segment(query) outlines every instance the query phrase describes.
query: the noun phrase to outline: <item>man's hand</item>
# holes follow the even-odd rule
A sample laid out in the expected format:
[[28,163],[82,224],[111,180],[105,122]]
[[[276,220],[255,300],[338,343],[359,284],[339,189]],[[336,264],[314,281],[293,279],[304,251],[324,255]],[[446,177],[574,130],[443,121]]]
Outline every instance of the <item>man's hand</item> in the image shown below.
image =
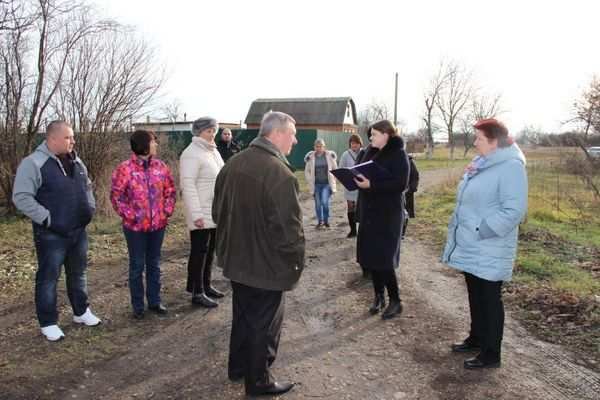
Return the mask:
[[202,218],[199,218],[194,221],[194,224],[197,228],[202,229],[204,228],[204,222]]

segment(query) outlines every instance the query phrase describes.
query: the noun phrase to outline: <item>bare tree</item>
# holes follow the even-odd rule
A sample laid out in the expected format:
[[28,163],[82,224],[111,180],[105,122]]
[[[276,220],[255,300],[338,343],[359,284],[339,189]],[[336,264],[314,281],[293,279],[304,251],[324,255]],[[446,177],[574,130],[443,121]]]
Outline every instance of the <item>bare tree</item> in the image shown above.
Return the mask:
[[164,81],[164,71],[158,62],[154,49],[128,29],[113,29],[108,31],[98,32],[83,39],[76,47],[73,56],[67,63],[64,73],[64,84],[60,88],[52,103],[52,112],[60,118],[69,120],[78,134],[78,149],[81,155],[86,161],[91,178],[100,178],[107,165],[107,161],[113,159],[118,146],[110,146],[123,136],[124,129],[131,120],[149,105]]
[[501,94],[488,95],[481,93],[475,93],[472,97],[465,110],[459,117],[459,123],[461,130],[464,148],[463,159],[474,145],[474,131],[473,124],[479,120],[489,118],[494,118],[502,113],[501,106]]
[[359,112],[359,131],[364,133],[368,127],[372,124],[377,121],[386,119],[391,121],[392,114],[387,104],[383,102],[379,102],[374,100]]
[[600,133],[600,79],[598,76],[594,76],[591,81],[589,86],[582,93],[579,99],[574,102],[573,109],[574,117],[567,122],[574,122],[582,124],[584,139],[587,143],[589,134],[594,131]]
[[459,116],[463,111],[471,96],[472,88],[471,78],[472,74],[463,66],[454,61],[450,61],[443,66],[443,74],[444,78],[441,90],[435,102],[443,121],[448,134],[448,139],[450,147],[450,158],[454,159],[455,140],[454,139],[454,130]]
[[[113,24],[109,21],[94,19],[93,9],[82,1],[64,0],[19,0],[6,2],[7,12],[0,15],[6,18],[3,25],[11,29],[0,30],[0,92],[3,97],[0,101],[2,125],[0,127],[0,139],[3,144],[0,151],[0,189],[4,198],[9,199],[12,192],[13,181],[18,164],[23,157],[31,151],[44,120],[48,117],[49,106],[61,87],[66,66],[78,44],[88,36],[104,30]],[[8,208],[14,211],[9,201]]]
[[434,122],[436,111],[435,106],[443,86],[445,78],[444,63],[441,61],[437,72],[430,80],[429,85],[424,94],[424,100],[425,108],[422,119],[424,126],[424,131],[427,150],[426,151],[427,160],[432,158],[435,144],[433,135],[437,129]]
[[177,122],[181,117],[181,102],[177,99],[175,99],[170,102],[164,105],[161,109],[163,115],[162,119],[168,122]]

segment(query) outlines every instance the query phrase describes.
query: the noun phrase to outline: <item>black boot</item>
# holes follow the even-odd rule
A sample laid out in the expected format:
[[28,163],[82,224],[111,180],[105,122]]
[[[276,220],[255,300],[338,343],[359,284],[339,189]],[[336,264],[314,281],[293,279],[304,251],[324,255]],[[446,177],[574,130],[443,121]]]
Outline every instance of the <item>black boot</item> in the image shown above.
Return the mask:
[[205,294],[210,297],[215,298],[222,298],[226,295],[215,288],[210,285],[209,285],[205,287]]
[[350,232],[348,233],[347,238],[349,238],[356,237],[357,233],[356,228],[356,223],[355,212],[348,212],[347,215],[349,223],[350,228]]
[[361,267],[362,271],[362,276],[364,279],[371,280],[371,273],[368,269],[364,268]]
[[383,313],[382,315],[382,319],[389,319],[402,312],[402,305],[400,300],[396,300],[390,300],[390,303]]
[[213,308],[218,306],[218,303],[214,301],[208,297],[203,293],[194,293],[191,301],[193,305],[196,305],[201,306],[207,308]]
[[385,297],[383,293],[379,294],[377,294],[374,299],[373,305],[369,308],[369,312],[372,316],[380,312],[385,306]]
[[[198,304],[210,308],[218,306],[218,303],[213,300],[214,299],[220,298],[224,297],[224,294],[214,288],[211,284],[212,266],[210,261],[205,263],[201,274],[202,278],[202,295],[204,298],[200,299]],[[207,303],[206,300],[210,300]]]
[[191,303],[195,305],[201,306],[207,308],[213,308],[218,306],[218,303],[213,300],[207,296],[204,289],[204,285],[200,284],[196,281],[194,282],[192,298]]

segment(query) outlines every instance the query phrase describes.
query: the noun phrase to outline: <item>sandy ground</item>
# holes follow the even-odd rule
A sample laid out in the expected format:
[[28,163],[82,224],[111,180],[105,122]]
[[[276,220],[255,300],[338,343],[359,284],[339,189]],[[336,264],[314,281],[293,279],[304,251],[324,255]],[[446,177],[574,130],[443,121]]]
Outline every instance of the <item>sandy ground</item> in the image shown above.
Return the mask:
[[[576,358],[560,347],[536,340],[507,313],[502,368],[488,371],[466,371],[462,365],[464,356],[449,353],[449,344],[465,337],[468,324],[466,290],[462,276],[439,263],[439,257],[426,244],[408,237],[403,243],[399,273],[404,310],[400,317],[387,321],[366,312],[373,297],[370,282],[363,280],[355,261],[355,241],[346,237],[345,204],[340,192],[333,199],[331,230],[314,230],[313,201],[306,196],[303,201],[307,242],[307,267],[296,290],[286,293],[286,315],[278,358],[273,367],[273,374],[280,379],[297,382],[296,387],[284,397],[290,399],[539,399],[600,399],[600,375],[578,364]],[[231,313],[231,299],[229,294],[216,310],[193,309],[184,288],[187,243],[178,248],[165,250],[163,268],[163,299],[171,312],[165,317],[150,316],[141,322],[130,319],[125,265],[91,266],[89,282],[94,309],[105,321],[101,327],[93,329],[73,326],[67,306],[62,308],[61,320],[68,338],[59,343],[47,343],[40,336],[35,322],[32,298],[19,299],[0,305],[0,399],[244,399],[243,384],[228,382],[226,369]],[[422,173],[422,188],[429,187],[447,178],[448,172],[432,171]],[[226,290],[230,286],[217,271],[214,285]],[[61,305],[66,300],[62,290]]]

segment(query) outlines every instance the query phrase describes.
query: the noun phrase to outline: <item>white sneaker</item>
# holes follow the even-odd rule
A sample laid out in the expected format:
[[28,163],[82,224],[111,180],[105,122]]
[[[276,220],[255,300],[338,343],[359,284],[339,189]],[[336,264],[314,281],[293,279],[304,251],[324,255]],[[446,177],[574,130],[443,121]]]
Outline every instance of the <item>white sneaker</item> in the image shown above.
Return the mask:
[[42,334],[46,337],[47,340],[54,342],[54,341],[58,341],[64,338],[65,336],[63,332],[58,326],[59,325],[49,325],[51,326],[42,327],[41,330]]
[[89,307],[88,307],[85,312],[85,313],[80,316],[75,316],[74,315],[73,320],[75,323],[84,324],[87,326],[96,326],[100,324],[101,320],[94,315],[91,311]]

